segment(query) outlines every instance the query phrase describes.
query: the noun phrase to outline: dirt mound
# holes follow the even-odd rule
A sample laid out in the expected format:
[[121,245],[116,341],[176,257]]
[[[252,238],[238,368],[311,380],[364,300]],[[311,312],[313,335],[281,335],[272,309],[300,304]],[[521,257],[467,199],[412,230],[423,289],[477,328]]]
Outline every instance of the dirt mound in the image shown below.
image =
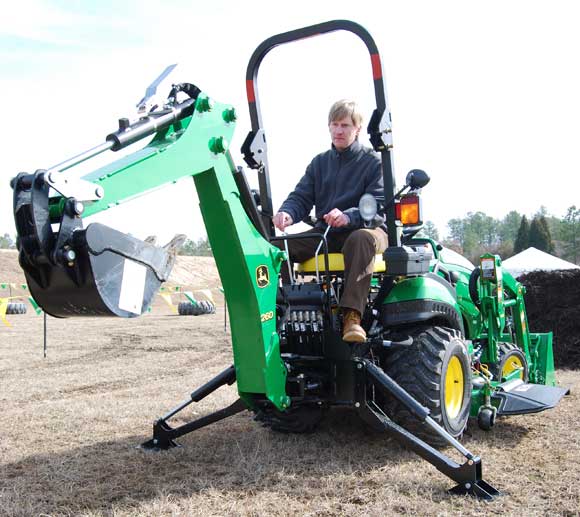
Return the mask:
[[24,275],[18,263],[18,252],[15,250],[0,249],[0,283],[25,283]]
[[184,286],[193,289],[215,289],[221,286],[221,281],[213,257],[185,256],[178,256],[169,280],[166,284],[171,285]]
[[[170,278],[167,283],[167,287],[171,287],[180,286],[188,290],[209,289],[214,290],[221,286],[221,282],[219,276],[213,257],[178,256]],[[0,283],[25,283],[25,278],[23,272],[18,263],[18,252],[15,250],[0,250]]]
[[527,290],[525,300],[530,328],[532,332],[539,332],[554,331],[554,358],[556,367],[565,368],[580,368],[580,270],[572,269],[546,272],[542,271],[531,272],[520,277],[519,281],[525,285]]

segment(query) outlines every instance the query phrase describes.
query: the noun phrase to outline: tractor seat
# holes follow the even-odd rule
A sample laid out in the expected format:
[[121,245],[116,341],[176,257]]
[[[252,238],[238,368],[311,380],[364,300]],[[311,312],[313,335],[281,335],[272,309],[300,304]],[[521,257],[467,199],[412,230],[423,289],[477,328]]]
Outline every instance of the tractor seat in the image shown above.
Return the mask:
[[[328,253],[329,265],[329,271],[332,273],[344,272],[344,258],[342,253]],[[298,264],[297,269],[298,273],[303,274],[316,274],[316,261],[314,256],[312,258]],[[386,272],[386,265],[382,254],[375,255],[374,273]],[[323,254],[318,254],[318,268],[319,272],[325,272],[325,262]]]

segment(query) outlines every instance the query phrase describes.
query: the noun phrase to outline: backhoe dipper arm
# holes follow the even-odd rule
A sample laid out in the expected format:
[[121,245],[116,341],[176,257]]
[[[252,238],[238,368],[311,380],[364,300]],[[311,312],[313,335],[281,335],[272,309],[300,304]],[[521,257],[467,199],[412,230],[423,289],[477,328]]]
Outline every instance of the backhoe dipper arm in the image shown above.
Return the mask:
[[[368,128],[371,142],[376,151],[381,153],[385,199],[390,199],[394,197],[396,189],[393,169],[391,117],[388,107],[381,62],[378,48],[371,35],[359,24],[346,20],[334,20],[275,35],[265,40],[256,48],[249,61],[246,74],[246,88],[252,129],[242,147],[246,162],[251,168],[258,169],[258,173],[263,216],[272,237],[275,232],[270,220],[273,214],[271,190],[270,186],[266,139],[261,116],[257,82],[259,67],[266,54],[276,46],[341,30],[353,33],[363,41],[369,52],[370,56],[376,104],[376,108],[370,120]],[[395,224],[395,208],[392,206],[387,209],[387,221],[389,245],[394,246],[400,245],[400,234]]]
[[[275,316],[277,280],[284,253],[263,238],[247,216],[234,178],[235,168],[227,147],[236,125],[232,106],[212,102],[206,94],[198,93],[194,106],[187,99],[189,113],[157,130],[152,140],[143,148],[85,176],[83,180],[101,190],[101,196],[82,210],[74,211],[74,198],[48,198],[48,187],[41,172],[34,175],[19,174],[13,182],[20,256],[33,296],[52,314],[59,316],[114,315],[128,317],[142,314],[167,271],[163,262],[165,256],[157,257],[158,248],[95,222],[83,230],[80,215],[90,215],[187,176],[194,179],[209,240],[221,279],[230,315],[235,372],[240,397],[249,406],[253,406],[254,395],[265,396],[280,410],[290,403],[285,391],[286,369],[281,359]],[[124,284],[130,294],[140,290],[146,294],[133,308],[122,306]],[[145,272],[140,284],[128,273],[131,268]],[[124,137],[122,129],[117,138],[109,137],[113,144]],[[49,227],[60,224],[60,229],[54,234]],[[148,129],[139,133],[140,139],[150,134]]]

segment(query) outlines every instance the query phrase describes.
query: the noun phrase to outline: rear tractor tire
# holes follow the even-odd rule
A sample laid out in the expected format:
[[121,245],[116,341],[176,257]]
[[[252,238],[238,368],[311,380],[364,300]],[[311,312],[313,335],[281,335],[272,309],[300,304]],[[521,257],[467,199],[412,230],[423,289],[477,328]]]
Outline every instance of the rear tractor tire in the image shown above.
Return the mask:
[[[425,326],[409,331],[414,343],[410,346],[398,348],[388,352],[382,365],[385,372],[422,405],[430,410],[430,416],[454,438],[459,439],[465,430],[469,416],[472,390],[470,361],[465,343],[459,331],[453,329],[435,326]],[[436,431],[418,419],[393,397],[386,399],[386,414],[397,423],[431,445],[442,446],[448,444]]]
[[318,426],[323,419],[328,409],[320,406],[300,406],[295,408],[291,407],[286,411],[282,412],[276,409],[270,408],[266,410],[261,410],[256,413],[255,420],[260,422],[263,426],[268,427],[274,431],[282,433],[288,433],[303,434],[313,432]]

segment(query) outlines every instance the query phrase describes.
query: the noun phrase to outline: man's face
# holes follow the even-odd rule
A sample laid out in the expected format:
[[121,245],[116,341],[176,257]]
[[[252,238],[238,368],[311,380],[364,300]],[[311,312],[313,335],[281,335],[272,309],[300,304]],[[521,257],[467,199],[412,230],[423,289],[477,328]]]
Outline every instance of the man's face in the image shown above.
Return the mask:
[[344,118],[335,120],[330,123],[329,128],[332,142],[337,150],[342,151],[349,147],[356,139],[360,131],[360,126],[356,127],[350,117],[346,117]]

